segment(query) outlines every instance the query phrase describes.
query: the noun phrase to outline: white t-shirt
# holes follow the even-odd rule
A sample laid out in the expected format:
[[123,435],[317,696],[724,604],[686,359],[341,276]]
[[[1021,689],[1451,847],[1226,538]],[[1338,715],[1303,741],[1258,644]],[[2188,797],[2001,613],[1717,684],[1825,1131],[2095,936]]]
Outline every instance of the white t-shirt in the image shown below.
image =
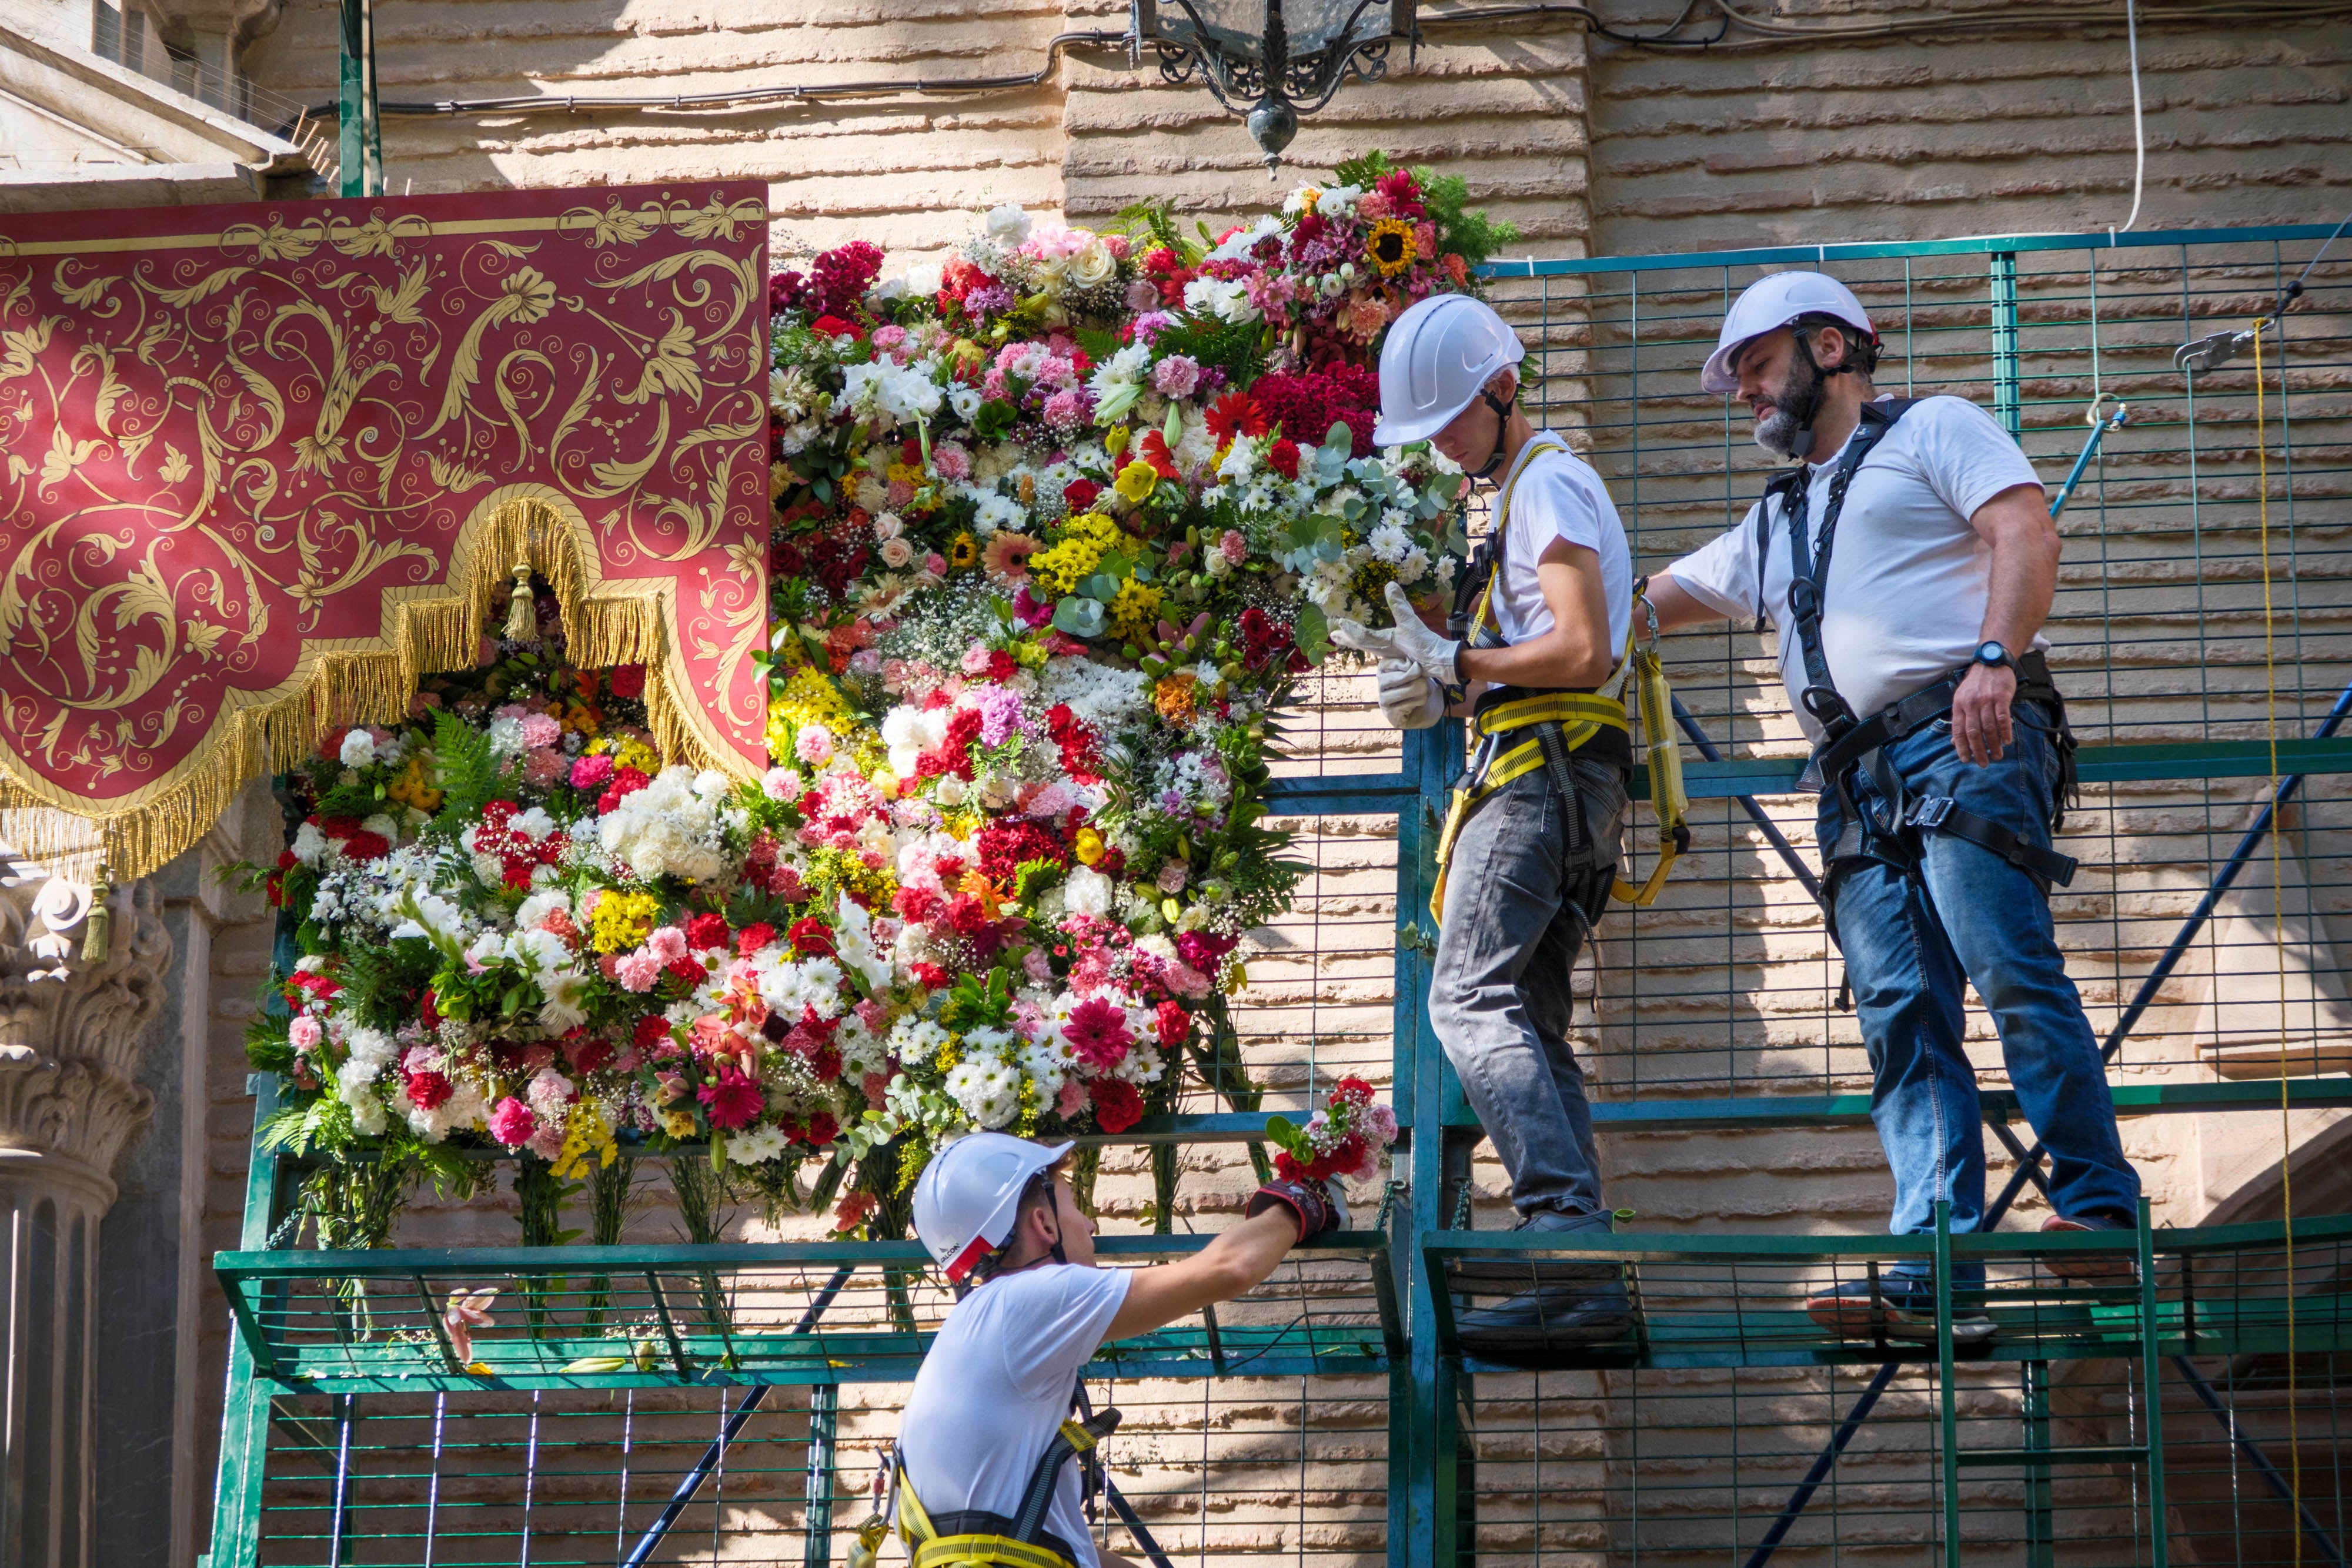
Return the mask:
[[[1969,522],[1979,507],[2003,490],[2040,481],[2015,441],[1982,410],[1957,396],[1934,396],[1910,408],[1870,452],[1852,479],[1833,543],[1820,626],[1823,648],[1835,688],[1857,715],[1865,716],[1931,684],[1971,657],[1979,643],[1988,602],[1990,549]],[[1755,615],[1759,601],[1755,507],[1739,525],[1668,568],[1674,581],[1712,608],[1742,622]],[[1790,703],[1809,736],[1819,738],[1820,728],[1799,700],[1808,683],[1800,640],[1789,622],[1790,549],[1776,503],[1763,562],[1762,607],[1781,632],[1780,659]],[[1807,553],[1814,548],[1840,455],[1832,455],[1811,469],[1807,513]],[[2048,640],[2037,635],[2032,646],[2046,650]]]
[[[1518,643],[1552,631],[1554,619],[1542,595],[1537,571],[1538,558],[1557,538],[1594,550],[1600,560],[1610,634],[1609,653],[1612,667],[1625,646],[1633,608],[1631,552],[1619,516],[1600,476],[1559,436],[1548,431],[1539,433],[1521,450],[1497,492],[1497,504],[1506,489],[1509,495],[1505,568],[1496,585],[1493,601],[1496,622],[1505,643]],[[1537,455],[1538,443],[1553,442],[1562,450]]]
[[[1070,1410],[1077,1375],[1102,1343],[1129,1289],[1129,1271],[1045,1263],[986,1282],[951,1308],[917,1376],[904,1412],[898,1444],[909,1483],[929,1516],[981,1509],[1009,1517],[1016,1514],[1035,1466]],[[1082,1509],[1078,1467],[1064,1465],[1045,1527],[1076,1552],[1079,1568],[1094,1568],[1098,1560]]]

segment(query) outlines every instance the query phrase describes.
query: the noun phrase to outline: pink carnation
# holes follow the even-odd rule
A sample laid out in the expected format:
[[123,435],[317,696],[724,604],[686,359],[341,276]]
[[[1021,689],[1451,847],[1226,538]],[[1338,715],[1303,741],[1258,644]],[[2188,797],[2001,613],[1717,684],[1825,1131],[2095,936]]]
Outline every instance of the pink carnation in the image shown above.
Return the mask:
[[658,963],[667,965],[685,956],[689,947],[683,931],[675,925],[666,925],[655,929],[646,939],[644,949]]
[[560,752],[547,747],[534,747],[526,751],[524,758],[524,776],[526,782],[535,787],[545,788],[565,778],[566,760]]
[[1153,367],[1152,379],[1155,389],[1165,397],[1179,399],[1189,397],[1198,386],[1201,367],[1191,356],[1176,355],[1160,361]]
[[1055,393],[1045,401],[1041,413],[1043,423],[1053,429],[1066,433],[1074,432],[1083,426],[1088,416],[1087,399],[1076,389],[1065,389]]
[[600,754],[581,757],[572,765],[570,779],[572,787],[578,789],[599,789],[612,778],[614,768],[613,758],[608,755]]
[[835,741],[829,730],[822,725],[811,724],[801,728],[795,739],[794,753],[799,761],[810,767],[822,767],[835,756]]
[[562,727],[556,719],[543,713],[533,713],[523,717],[520,722],[521,737],[527,747],[551,747],[561,743]]
[[641,949],[622,956],[615,962],[614,977],[629,991],[639,993],[649,991],[656,983],[663,969],[661,962],[646,951]]
[[489,1124],[490,1132],[497,1140],[509,1147],[518,1147],[529,1141],[536,1128],[536,1119],[530,1108],[520,1100],[510,1095],[500,1100],[493,1109]]

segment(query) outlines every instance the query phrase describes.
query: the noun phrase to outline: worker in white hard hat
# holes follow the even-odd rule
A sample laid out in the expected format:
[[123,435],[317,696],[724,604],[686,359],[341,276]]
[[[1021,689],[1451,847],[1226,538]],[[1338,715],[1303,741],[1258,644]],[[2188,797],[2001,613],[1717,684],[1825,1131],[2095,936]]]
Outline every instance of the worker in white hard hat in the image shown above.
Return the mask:
[[1073,1144],[1046,1145],[984,1131],[949,1143],[922,1171],[912,1203],[915,1228],[926,1249],[961,1291],[916,1375],[889,1469],[897,1527],[916,1568],[996,1563],[1013,1568],[1133,1568],[1125,1559],[1097,1549],[1083,1506],[1094,1442],[1117,1424],[1116,1411],[1071,1420],[1081,1370],[1103,1343],[1150,1332],[1245,1292],[1265,1281],[1297,1243],[1348,1223],[1343,1203],[1321,1184],[1267,1182],[1246,1202],[1244,1218],[1192,1257],[1127,1270],[1097,1268],[1091,1224],[1077,1205],[1066,1171]]
[[[1657,575],[1650,593],[1664,626],[1756,615],[1779,628],[1783,680],[1814,750],[1824,904],[1875,1075],[1873,1113],[1895,1176],[1894,1233],[1932,1232],[1936,1203],[1948,1200],[1955,1232],[1978,1229],[1985,1212],[1985,1163],[1976,1076],[1966,1050],[1963,989],[1972,983],[1999,1033],[2018,1103],[2052,1156],[2048,1230],[2120,1229],[2136,1224],[2140,1182],[2123,1153],[2099,1048],[2055,941],[2047,893],[2071,880],[2074,862],[2051,847],[2073,787],[2073,739],[2043,652],[2061,543],[2035,471],[2010,434],[1974,404],[1953,395],[1887,400],[1871,381],[1881,345],[1867,312],[1845,285],[1816,272],[1768,276],[1736,300],[1700,377],[1705,390],[1733,394],[1751,410],[1758,444],[1798,465],[1772,484],[1741,524]],[[1934,1335],[1933,1281],[1924,1270],[1895,1268],[1814,1298],[1816,1320],[1853,1334]],[[1955,1272],[1963,1304],[1982,1278],[1979,1265]],[[1960,1332],[1990,1334],[1990,1321],[1969,1310]]]
[[[1424,441],[1495,490],[1489,535],[1459,583],[1454,616],[1443,633],[1423,622],[1397,586],[1387,589],[1392,628],[1335,623],[1333,641],[1377,655],[1380,705],[1399,729],[1425,729],[1466,696],[1480,746],[1441,836],[1439,925],[1429,1011],[1434,1030],[1509,1176],[1519,1231],[1571,1237],[1612,1228],[1601,1185],[1584,1080],[1571,1043],[1571,967],[1615,886],[1629,806],[1632,748],[1620,691],[1635,597],[1627,538],[1601,478],[1556,434],[1537,428],[1521,406],[1523,347],[1515,331],[1483,300],[1443,294],[1414,304],[1388,330],[1380,362],[1381,406],[1373,438],[1384,445]],[[1455,1285],[1507,1300],[1456,1315],[1463,1342],[1492,1358],[1528,1354],[1627,1334],[1633,1322],[1620,1271],[1612,1265],[1461,1265]]]

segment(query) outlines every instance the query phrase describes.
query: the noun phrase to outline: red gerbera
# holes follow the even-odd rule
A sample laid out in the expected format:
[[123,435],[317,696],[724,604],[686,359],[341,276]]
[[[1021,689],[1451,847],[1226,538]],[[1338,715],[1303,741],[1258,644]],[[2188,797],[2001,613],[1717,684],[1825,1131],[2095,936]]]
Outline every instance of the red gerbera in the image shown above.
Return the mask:
[[[1155,429],[1147,432],[1138,447],[1137,455],[1139,459],[1150,464],[1159,477],[1164,480],[1172,480],[1180,477],[1181,472],[1176,465],[1161,431]],[[1213,413],[1210,423],[1214,424]]]
[[746,1126],[757,1119],[764,1108],[764,1097],[757,1082],[736,1070],[724,1068],[717,1081],[704,1083],[697,1091],[698,1097],[708,1108],[708,1117],[713,1126],[728,1131]]
[[1206,421],[1212,432],[1221,443],[1240,435],[1263,436],[1269,427],[1265,415],[1246,392],[1230,392],[1220,398],[1206,411]]
[[1077,1003],[1062,1032],[1076,1055],[1083,1061],[1098,1068],[1109,1069],[1121,1062],[1135,1039],[1127,1027],[1124,1011],[1106,998],[1096,996]]

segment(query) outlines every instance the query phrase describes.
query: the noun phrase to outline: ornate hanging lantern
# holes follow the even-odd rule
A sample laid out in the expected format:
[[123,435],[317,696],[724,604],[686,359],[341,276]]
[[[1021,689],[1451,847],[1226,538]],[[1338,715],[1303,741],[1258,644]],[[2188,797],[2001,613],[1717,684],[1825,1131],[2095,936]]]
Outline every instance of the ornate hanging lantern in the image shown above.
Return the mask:
[[1247,130],[1264,152],[1271,173],[1298,130],[1299,115],[1320,110],[1349,78],[1370,82],[1384,77],[1392,43],[1418,44],[1413,0],[1131,0],[1136,47],[1157,48],[1163,80],[1180,85],[1200,77],[1218,101],[1231,111],[1245,114]]

